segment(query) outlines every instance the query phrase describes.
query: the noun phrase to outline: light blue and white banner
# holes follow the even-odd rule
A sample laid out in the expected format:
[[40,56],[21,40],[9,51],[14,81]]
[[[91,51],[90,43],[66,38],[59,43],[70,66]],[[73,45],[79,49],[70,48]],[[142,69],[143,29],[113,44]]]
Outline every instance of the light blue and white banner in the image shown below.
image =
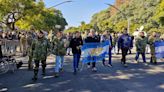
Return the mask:
[[104,59],[106,55],[107,53],[108,55],[109,49],[110,44],[109,41],[104,41],[106,42],[96,43],[85,43],[82,47],[82,58],[83,56],[82,61],[83,63],[94,62],[100,61]]
[[155,42],[154,46],[155,44],[155,50],[156,58],[160,59],[158,58],[164,58],[164,41],[157,41],[159,42]]

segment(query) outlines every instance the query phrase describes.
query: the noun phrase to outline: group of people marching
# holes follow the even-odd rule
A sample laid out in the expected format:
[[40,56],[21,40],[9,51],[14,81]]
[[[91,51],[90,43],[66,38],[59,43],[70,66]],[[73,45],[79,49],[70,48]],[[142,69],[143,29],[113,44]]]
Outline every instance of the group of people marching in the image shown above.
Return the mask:
[[[162,35],[160,39],[160,36],[156,34],[158,33],[154,33],[148,37],[149,36],[145,36],[145,34],[143,31],[139,32],[138,36],[130,36],[127,31],[127,28],[123,28],[123,33],[116,34],[116,33],[111,34],[109,30],[107,30],[100,34],[95,31],[94,29],[90,29],[89,34],[88,32],[82,33],[78,31],[75,32],[74,35],[69,34],[65,35],[64,35],[62,31],[58,31],[54,33],[50,33],[52,34],[50,36],[46,34],[42,31],[39,31],[35,33],[29,32],[27,36],[24,32],[21,36],[21,38],[25,37],[27,43],[22,45],[22,49],[23,55],[27,53],[27,54],[29,58],[28,62],[28,66],[29,70],[32,69],[32,61],[34,61],[34,68],[33,66],[34,71],[34,75],[32,79],[35,81],[38,79],[39,64],[41,61],[42,65],[42,75],[44,76],[46,73],[46,60],[48,55],[51,54],[55,55],[55,61],[54,74],[55,78],[60,76],[60,72],[63,71],[64,56],[66,55],[70,55],[70,51],[72,51],[73,57],[73,74],[77,75],[75,74],[80,70],[79,65],[80,60],[82,51],[81,52],[81,47],[86,43],[100,43],[105,41],[109,41],[109,45],[108,62],[106,62],[105,57],[102,61],[104,66],[112,67],[112,51],[113,49],[115,54],[116,52],[116,47],[118,47],[117,55],[118,54],[120,49],[122,53],[121,63],[126,67],[128,66],[126,62],[126,55],[128,54],[128,50],[130,54],[133,47],[133,40],[135,40],[136,51],[136,55],[135,60],[138,62],[139,55],[143,55],[142,56],[144,64],[148,64],[146,62],[146,55],[145,57],[146,47],[148,43],[150,46],[151,54],[151,58],[150,63],[156,64],[157,63],[155,55],[155,49],[154,44],[155,42],[160,40],[164,40],[164,39]],[[91,62],[93,63],[87,63],[87,68],[91,68],[93,72],[96,72],[97,70],[96,66],[96,62]],[[27,45],[27,51],[23,51],[26,49],[24,45]]]

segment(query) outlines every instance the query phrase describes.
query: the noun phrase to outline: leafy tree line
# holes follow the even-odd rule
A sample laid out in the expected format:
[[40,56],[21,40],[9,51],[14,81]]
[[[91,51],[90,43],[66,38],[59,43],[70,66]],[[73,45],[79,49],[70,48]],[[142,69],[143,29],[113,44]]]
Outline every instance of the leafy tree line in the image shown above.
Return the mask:
[[21,30],[30,30],[31,28],[35,28],[37,30],[45,30],[47,31],[55,29],[55,25],[61,25],[61,30],[63,30],[67,24],[67,23],[61,12],[62,11],[57,10],[54,8],[46,8],[44,3],[43,0],[36,1],[34,0],[0,0],[0,26],[4,28],[6,28],[12,30],[16,30],[14,29],[19,28]]
[[[120,8],[119,9],[123,12],[119,12],[119,10],[116,14],[112,15],[111,16],[110,11],[112,7],[110,5],[107,9],[100,11],[100,12],[93,15],[91,21],[88,25],[93,28],[95,27],[95,24],[99,30],[102,31],[103,31],[110,28],[117,32],[123,31],[122,30],[123,28],[128,26],[128,18],[130,21],[130,33],[134,32],[136,29],[143,25],[145,27],[144,31],[150,32],[154,31],[164,33],[164,0],[131,0],[128,4],[126,3],[120,6]],[[81,25],[76,29],[80,29],[85,26]]]

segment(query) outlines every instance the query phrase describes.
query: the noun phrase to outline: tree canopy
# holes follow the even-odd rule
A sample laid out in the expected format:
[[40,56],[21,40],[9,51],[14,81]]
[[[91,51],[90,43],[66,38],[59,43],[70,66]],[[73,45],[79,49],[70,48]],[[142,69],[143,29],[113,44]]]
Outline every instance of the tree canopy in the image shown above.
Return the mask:
[[105,29],[110,29],[110,28],[117,32],[121,32],[124,27],[128,27],[128,21],[126,20],[130,20],[130,33],[134,32],[136,29],[143,25],[145,27],[144,30],[145,31],[150,31],[155,30],[153,31],[163,32],[164,34],[164,0],[130,0],[130,2],[122,4],[118,9],[123,12],[119,12],[119,11],[115,14],[113,16],[110,11],[112,10],[112,7],[110,5],[107,9],[100,11],[100,12],[93,15],[91,21],[88,25],[92,25],[90,26],[94,27],[94,25],[98,26],[98,29],[102,31],[107,30]]
[[32,28],[35,28],[37,30],[45,30],[47,31],[55,29],[55,25],[61,25],[61,30],[63,30],[67,24],[67,23],[61,12],[62,11],[57,10],[54,8],[46,8],[44,2],[41,0],[37,1],[33,0],[0,0],[0,22],[1,26],[8,28],[12,30],[15,30],[17,26],[20,30],[28,30]]

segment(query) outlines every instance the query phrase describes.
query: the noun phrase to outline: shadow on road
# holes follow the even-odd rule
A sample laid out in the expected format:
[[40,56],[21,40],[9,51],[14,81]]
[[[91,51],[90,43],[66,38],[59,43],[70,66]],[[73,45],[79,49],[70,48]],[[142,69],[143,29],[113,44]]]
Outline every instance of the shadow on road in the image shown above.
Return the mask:
[[48,74],[44,77],[41,76],[41,73],[39,73],[39,80],[35,83],[31,81],[31,79],[33,75],[33,71],[27,71],[27,64],[26,64],[19,70],[18,70],[14,73],[9,73],[2,75],[0,75],[0,87],[7,87],[9,91],[10,92],[62,92],[164,92],[164,78],[161,76],[164,76],[164,62],[159,62],[158,65],[152,65],[150,64],[146,66],[142,62],[138,64],[135,63],[131,61],[130,57],[128,61],[129,68],[124,68],[120,63],[119,59],[117,58],[120,56],[115,56],[118,57],[113,59],[113,66],[112,68],[106,67],[103,66],[101,62],[97,63],[98,72],[94,73],[93,73],[84,66],[83,70],[76,75],[73,75],[72,70],[72,58],[68,57],[66,57],[64,65],[64,72],[60,74],[60,78],[54,78],[53,75],[54,71],[53,73],[54,62],[48,62],[47,73]]

